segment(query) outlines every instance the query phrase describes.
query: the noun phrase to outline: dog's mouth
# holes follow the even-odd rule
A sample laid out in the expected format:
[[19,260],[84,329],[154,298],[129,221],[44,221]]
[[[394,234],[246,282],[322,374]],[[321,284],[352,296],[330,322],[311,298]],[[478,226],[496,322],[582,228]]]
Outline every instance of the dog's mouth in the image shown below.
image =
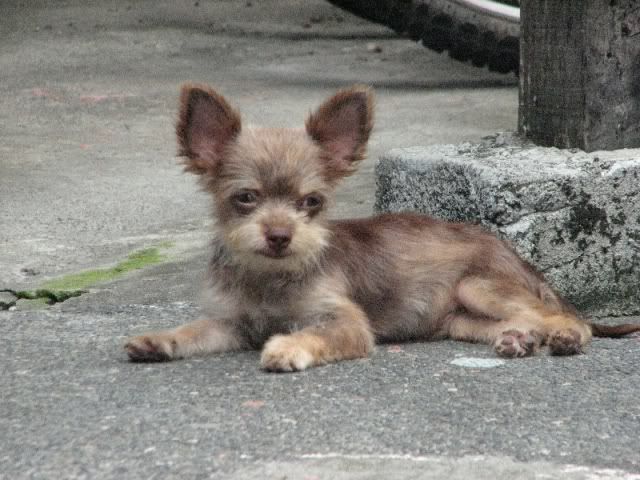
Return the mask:
[[288,257],[292,254],[291,250],[287,249],[277,250],[266,248],[257,251],[258,254],[269,258],[280,259]]

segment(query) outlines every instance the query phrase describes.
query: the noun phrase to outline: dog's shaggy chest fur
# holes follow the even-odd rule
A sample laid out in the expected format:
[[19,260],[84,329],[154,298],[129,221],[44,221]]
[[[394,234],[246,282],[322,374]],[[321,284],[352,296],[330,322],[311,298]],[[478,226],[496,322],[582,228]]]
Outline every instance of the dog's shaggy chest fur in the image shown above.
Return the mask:
[[618,336],[640,330],[638,325],[607,327],[591,324],[579,318],[573,308],[553,291],[540,274],[503,242],[476,226],[448,223],[412,213],[388,214],[366,219],[331,221],[326,217],[337,182],[353,172],[364,156],[373,121],[373,96],[367,88],[356,87],[338,92],[307,118],[304,130],[270,129],[243,129],[239,114],[220,95],[206,86],[186,85],[182,91],[177,135],[186,170],[199,175],[203,186],[213,199],[216,225],[202,319],[171,330],[134,337],[125,344],[128,355],[133,361],[156,361],[237,349],[262,348],[261,367],[271,371],[292,371],[340,360],[365,357],[377,342],[449,338],[491,344],[498,355],[511,358],[531,355],[546,345],[554,355],[579,354],[593,334]]

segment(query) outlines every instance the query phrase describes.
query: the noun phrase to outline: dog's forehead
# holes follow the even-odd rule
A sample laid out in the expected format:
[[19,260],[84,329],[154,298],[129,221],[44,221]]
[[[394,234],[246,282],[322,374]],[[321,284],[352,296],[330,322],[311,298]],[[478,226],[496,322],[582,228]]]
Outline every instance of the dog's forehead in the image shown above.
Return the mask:
[[249,179],[259,183],[260,188],[265,194],[278,196],[295,195],[320,188],[324,182],[321,175],[322,171],[320,161],[320,149],[306,134],[303,130],[277,129],[252,129],[242,133],[230,154],[228,172],[237,177]]

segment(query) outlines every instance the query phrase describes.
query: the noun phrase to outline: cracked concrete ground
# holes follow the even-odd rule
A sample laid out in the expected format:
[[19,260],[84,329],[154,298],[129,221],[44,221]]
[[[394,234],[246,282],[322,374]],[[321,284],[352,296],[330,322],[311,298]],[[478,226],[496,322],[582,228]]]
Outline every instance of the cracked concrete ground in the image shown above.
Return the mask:
[[517,110],[516,80],[460,64],[341,12],[321,1],[124,1],[71,0],[58,2],[3,2],[0,27],[0,289],[31,290],[62,274],[117,265],[132,251],[171,242],[165,262],[90,288],[88,293],[41,310],[0,312],[1,339],[0,478],[329,478],[587,478],[640,478],[638,386],[639,339],[595,340],[586,355],[572,358],[538,357],[480,368],[469,358],[494,359],[487,347],[451,342],[380,347],[370,359],[325,367],[293,375],[269,375],[258,370],[256,351],[156,365],[129,365],[120,349],[126,335],[188,321],[196,316],[199,286],[207,260],[208,200],[176,163],[173,133],[177,89],[186,80],[212,83],[242,109],[245,120],[253,124],[299,126],[310,109],[339,86],[362,82],[375,85],[378,96],[377,125],[371,142],[371,157],[340,191],[335,216],[358,216],[370,214],[374,199],[373,165],[380,153],[399,146],[467,141],[515,127]]

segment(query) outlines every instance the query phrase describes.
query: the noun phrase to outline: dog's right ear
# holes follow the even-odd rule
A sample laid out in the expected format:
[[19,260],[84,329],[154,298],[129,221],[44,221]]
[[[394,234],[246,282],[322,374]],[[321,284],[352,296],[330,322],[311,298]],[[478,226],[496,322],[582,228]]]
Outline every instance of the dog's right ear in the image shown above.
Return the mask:
[[181,89],[179,117],[176,130],[179,146],[178,155],[186,157],[185,162],[185,170],[198,174],[214,174],[225,154],[225,150],[229,143],[241,132],[241,121],[239,113],[232,108],[223,97],[209,87],[202,85],[185,84]]

